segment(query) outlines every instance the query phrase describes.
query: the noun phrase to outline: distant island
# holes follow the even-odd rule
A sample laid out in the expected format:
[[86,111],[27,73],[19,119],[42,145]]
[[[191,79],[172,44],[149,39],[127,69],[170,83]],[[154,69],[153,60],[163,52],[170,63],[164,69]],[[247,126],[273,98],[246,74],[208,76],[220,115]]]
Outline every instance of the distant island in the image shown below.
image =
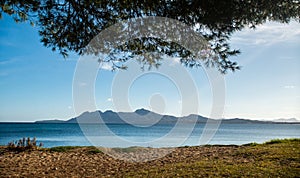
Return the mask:
[[[78,116],[65,121],[66,120],[60,120],[56,119],[52,120],[47,120],[35,121],[35,123],[94,123],[117,124],[126,124],[128,121],[137,125],[148,125],[153,123],[160,124],[166,124],[175,123],[179,121],[179,120],[184,123],[205,123],[209,121],[215,122],[216,120],[205,117],[198,115],[193,114],[186,116],[181,117],[177,117],[169,115],[162,115],[142,108],[137,110],[134,112],[116,112],[109,110],[104,112],[100,111],[89,112],[85,112]],[[266,124],[271,123],[281,123],[296,124],[300,124],[300,121],[293,118],[289,119],[279,119],[271,121],[267,121],[255,120],[236,118],[230,119],[222,119],[222,123],[243,124],[266,123]]]

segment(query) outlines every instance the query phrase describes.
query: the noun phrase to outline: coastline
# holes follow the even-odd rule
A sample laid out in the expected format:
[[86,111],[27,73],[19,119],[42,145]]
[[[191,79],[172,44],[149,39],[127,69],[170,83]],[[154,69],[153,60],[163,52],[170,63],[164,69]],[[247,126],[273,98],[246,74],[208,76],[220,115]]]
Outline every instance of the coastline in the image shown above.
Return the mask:
[[[217,145],[191,146],[175,148],[174,150],[165,156],[154,160],[142,162],[132,162],[116,159],[92,147],[65,147],[43,148],[38,150],[17,152],[10,151],[4,146],[0,147],[0,167],[1,173],[0,177],[7,177],[11,176],[22,177],[105,177],[143,177],[147,176],[156,177],[180,177],[184,176],[191,177],[197,176],[206,177],[250,176],[263,177],[295,177],[299,176],[300,159],[300,139],[286,139],[282,140],[274,140],[261,144],[251,143],[239,146],[235,145]],[[141,149],[130,149],[118,149],[117,151],[124,152],[130,154]]]

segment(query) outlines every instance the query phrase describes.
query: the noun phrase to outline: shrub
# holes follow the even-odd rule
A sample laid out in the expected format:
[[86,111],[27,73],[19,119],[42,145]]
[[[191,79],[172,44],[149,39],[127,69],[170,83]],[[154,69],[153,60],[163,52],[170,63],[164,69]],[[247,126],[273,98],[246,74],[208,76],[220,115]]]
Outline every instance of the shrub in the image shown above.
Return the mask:
[[244,144],[243,146],[255,146],[259,145],[259,144],[255,142],[251,142],[251,143]]
[[292,138],[288,139],[275,139],[265,142],[265,144],[273,144],[284,143],[299,142],[300,142],[300,139],[298,138]]
[[22,137],[24,138],[17,140],[19,141],[13,141],[8,143],[8,149],[14,151],[20,151],[31,150],[35,150],[43,146],[43,143],[39,143],[37,146],[37,142],[35,137],[32,139],[31,140],[29,136],[28,138]]
[[88,153],[91,154],[95,154],[102,153],[101,149],[100,151],[97,147],[91,146],[89,147],[88,148]]

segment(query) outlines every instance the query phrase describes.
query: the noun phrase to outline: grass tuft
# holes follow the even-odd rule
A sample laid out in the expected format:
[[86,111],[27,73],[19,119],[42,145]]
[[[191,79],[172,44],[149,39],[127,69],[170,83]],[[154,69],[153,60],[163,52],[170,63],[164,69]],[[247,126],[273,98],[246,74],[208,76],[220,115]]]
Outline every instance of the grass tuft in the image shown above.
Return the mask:
[[266,145],[271,144],[286,143],[295,142],[300,142],[300,139],[298,138],[294,138],[290,139],[274,139],[266,142],[263,144],[268,144]]
[[80,148],[80,146],[57,146],[59,147],[55,147],[49,148],[50,151],[57,152],[65,152],[78,148]]
[[56,146],[58,147],[53,147],[48,149],[49,151],[54,152],[66,152],[74,150],[80,148],[84,149],[84,151],[90,154],[94,154],[101,153],[103,152],[101,151],[97,148],[93,146]]
[[87,153],[88,152],[89,154],[93,154],[104,153],[102,151],[97,148],[93,146],[92,146],[88,147]]
[[23,137],[24,138],[17,140],[19,141],[13,141],[8,143],[7,149],[11,151],[15,151],[19,152],[29,150],[36,150],[42,147],[44,145],[41,143],[37,144],[36,138],[30,139],[30,137],[27,138]]

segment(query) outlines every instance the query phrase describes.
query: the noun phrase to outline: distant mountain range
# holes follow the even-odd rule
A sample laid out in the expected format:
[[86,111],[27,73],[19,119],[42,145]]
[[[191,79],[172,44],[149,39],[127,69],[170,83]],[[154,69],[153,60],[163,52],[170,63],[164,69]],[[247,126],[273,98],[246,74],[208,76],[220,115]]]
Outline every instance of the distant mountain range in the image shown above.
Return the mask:
[[[36,121],[36,123],[96,123],[117,124],[121,124],[130,123],[136,125],[144,126],[156,124],[167,124],[179,122],[186,123],[205,123],[208,121],[212,122],[216,122],[218,120],[211,119],[198,115],[192,114],[188,116],[181,117],[177,117],[168,115],[162,115],[142,108],[137,110],[134,112],[116,112],[109,110],[104,112],[98,111],[90,112],[86,112],[78,116],[79,117],[72,118],[66,121],[62,120],[46,120]],[[280,119],[272,121],[264,121],[244,119],[236,118],[231,119],[222,119],[222,123],[250,124],[251,123],[300,123],[300,121],[294,119]]]
[[294,118],[289,118],[291,119],[277,119],[273,121],[276,122],[286,122],[290,123],[297,122],[299,123],[300,121]]

